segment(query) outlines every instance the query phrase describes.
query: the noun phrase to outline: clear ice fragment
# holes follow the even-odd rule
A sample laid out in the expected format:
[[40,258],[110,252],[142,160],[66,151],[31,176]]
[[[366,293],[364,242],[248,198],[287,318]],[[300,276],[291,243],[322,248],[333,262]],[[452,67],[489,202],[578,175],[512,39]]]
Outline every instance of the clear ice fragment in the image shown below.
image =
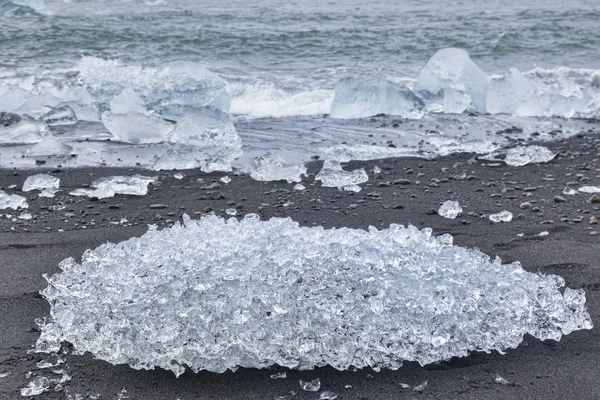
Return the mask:
[[270,377],[273,379],[286,379],[287,377],[287,376],[286,372],[279,372],[281,373],[272,374]]
[[367,173],[362,169],[348,171],[344,171],[339,161],[327,160],[326,159],[320,172],[315,176],[315,180],[320,180],[325,187],[335,187],[353,191],[360,191],[360,186],[357,186],[361,183],[367,182],[369,179]]
[[548,148],[543,146],[532,145],[530,146],[520,146],[509,149],[504,160],[507,165],[514,166],[522,166],[533,163],[544,163],[552,160],[556,156]]
[[46,122],[46,124],[50,126],[63,125],[71,125],[77,123],[77,117],[75,111],[68,105],[65,105],[53,108],[48,112],[41,117],[42,120]]
[[439,215],[445,218],[451,219],[455,219],[458,215],[462,214],[463,210],[458,201],[446,200],[439,209],[438,212]]
[[47,174],[37,174],[27,178],[24,183],[22,189],[23,192],[28,192],[33,190],[54,189],[58,189],[60,185],[60,179],[54,176]]
[[91,352],[95,357],[115,364],[128,364],[137,369],[165,368],[180,376],[187,368],[217,372],[246,368],[265,368],[275,365],[303,370],[328,365],[340,370],[365,367],[398,369],[404,361],[416,361],[423,365],[455,357],[464,357],[472,351],[502,351],[517,347],[527,333],[542,340],[557,339],[575,330],[592,328],[592,322],[585,306],[585,291],[565,289],[562,277],[526,272],[518,262],[503,265],[498,258],[492,260],[480,251],[452,245],[451,235],[433,237],[431,230],[392,224],[388,229],[325,229],[321,227],[302,227],[287,217],[261,221],[255,213],[238,220],[209,215],[194,221],[183,215],[183,223],[159,230],[153,226],[141,237],[114,244],[109,243],[85,252],[80,263],[69,257],[60,264],[61,272],[51,277],[42,293],[51,305],[50,318],[39,321],[41,332],[35,351],[55,353],[63,342],[71,343],[77,353]]
[[306,188],[303,184],[299,183],[295,184],[297,185],[294,185],[293,189],[295,190],[299,190],[300,191],[307,189]]
[[591,194],[596,193],[600,193],[600,187],[598,186],[583,186],[579,188],[578,191],[584,193],[589,193]]
[[413,388],[413,391],[419,392],[423,392],[428,385],[428,381],[426,380],[417,386]]
[[106,111],[101,116],[102,122],[112,135],[115,141],[133,144],[148,144],[166,142],[169,138],[169,134],[174,130],[174,125],[154,115],[149,115],[132,112],[128,114],[118,114]]
[[110,104],[110,112],[117,114],[122,114],[124,115],[133,113],[138,114],[148,115],[149,113],[145,107],[141,98],[131,87],[126,87],[121,93],[111,99]]
[[227,184],[231,182],[231,178],[229,176],[225,176],[220,179],[221,182]]
[[47,126],[45,123],[26,116],[23,116],[18,122],[7,126],[0,124],[0,145],[13,144],[31,144],[39,142],[50,133]]
[[250,175],[254,180],[261,181],[277,181],[284,180],[289,183],[294,182],[300,182],[302,179],[302,175],[306,175],[307,170],[304,165],[295,165],[288,163],[278,154],[269,152],[261,156],[255,158],[250,168]]
[[176,179],[179,180],[183,179],[185,175],[181,173],[176,173],[172,176]]
[[13,194],[9,195],[0,189],[0,209],[5,209],[9,208],[15,210],[19,208],[25,209],[29,207],[28,203],[27,203],[25,198],[21,196]]
[[338,394],[331,391],[324,391],[320,393],[319,400],[333,400],[338,398]]
[[73,149],[71,146],[65,144],[58,141],[55,137],[51,135],[47,135],[44,139],[37,143],[27,150],[26,155],[30,157],[63,157],[68,155],[72,153]]
[[48,378],[41,376],[36,376],[33,380],[29,382],[27,386],[21,389],[21,396],[25,397],[36,396],[41,394],[50,388],[50,381]]
[[[578,193],[578,191],[574,189],[567,186],[568,187],[565,187],[562,193],[566,195],[577,195]],[[600,188],[598,188],[599,189],[600,191]]]
[[95,197],[99,199],[112,197],[117,194],[143,196],[147,194],[148,190],[148,184],[158,179],[157,177],[152,177],[137,175],[132,176],[111,176],[98,179],[94,181],[91,185],[94,189],[77,189],[71,192],[70,195],[77,196],[82,196]]
[[512,221],[513,217],[512,213],[506,210],[505,210],[498,213],[489,215],[489,219],[493,222],[497,223],[498,222],[508,222]]
[[509,381],[498,374],[496,374],[494,380],[495,383],[503,385],[510,385],[510,383]]
[[302,390],[312,392],[318,392],[321,386],[320,378],[316,378],[316,379],[309,381],[304,381],[300,380],[299,382],[302,389]]
[[235,216],[237,214],[237,210],[234,208],[230,208],[226,209],[226,214],[231,216]]

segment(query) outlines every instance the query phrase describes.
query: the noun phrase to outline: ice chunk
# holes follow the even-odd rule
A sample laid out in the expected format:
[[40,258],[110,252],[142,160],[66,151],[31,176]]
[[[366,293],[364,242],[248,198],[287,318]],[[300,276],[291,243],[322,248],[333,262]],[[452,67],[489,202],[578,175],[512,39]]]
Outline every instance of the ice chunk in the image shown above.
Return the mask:
[[44,122],[38,121],[24,115],[18,122],[7,125],[9,126],[0,125],[0,145],[9,144],[29,144],[36,143],[40,141],[49,134],[48,127]]
[[418,392],[423,392],[426,388],[428,385],[428,381],[426,380],[422,382],[422,383],[417,386],[413,388],[413,391]]
[[148,115],[149,113],[145,107],[141,98],[131,87],[127,87],[118,95],[113,98],[110,103],[110,112],[117,114],[130,114],[132,113]]
[[498,213],[489,215],[489,219],[493,222],[497,223],[498,222],[508,222],[512,221],[514,215],[510,212],[505,210]]
[[24,182],[22,190],[24,192],[28,192],[33,190],[54,189],[58,189],[60,185],[60,179],[54,176],[46,174],[39,174],[28,177]]
[[294,182],[299,182],[302,180],[301,176],[306,174],[307,170],[304,165],[295,165],[287,163],[279,154],[269,152],[261,156],[256,157],[250,168],[250,175],[254,180],[261,181],[274,181],[285,180],[289,183]]
[[299,381],[301,389],[305,391],[315,392],[319,391],[320,387],[321,387],[321,383],[319,378],[309,381],[303,381],[301,380]]
[[382,159],[386,158],[407,156],[408,154],[406,149],[371,145],[360,145],[342,145],[320,148],[320,152],[325,159],[334,160],[342,162],[346,162],[354,160],[367,160]]
[[0,189],[0,209],[5,209],[9,208],[15,210],[19,208],[25,209],[29,207],[28,203],[27,203],[25,198],[21,196],[13,194],[9,195]]
[[505,385],[510,385],[510,383],[509,381],[498,374],[496,374],[494,380],[495,383]]
[[324,391],[320,393],[319,400],[333,400],[338,398],[338,394],[331,391]]
[[50,388],[50,381],[48,378],[41,376],[37,376],[31,381],[30,381],[26,387],[21,389],[21,396],[25,397],[36,396],[41,394]]
[[368,367],[398,369],[404,361],[416,361],[423,365],[455,357],[465,356],[471,351],[501,351],[518,346],[526,333],[543,340],[559,340],[563,334],[592,327],[583,290],[562,289],[565,280],[557,276],[525,272],[519,263],[502,264],[498,258],[492,260],[478,250],[454,246],[450,235],[433,237],[430,230],[392,224],[388,229],[325,229],[321,227],[301,227],[289,218],[262,221],[253,213],[240,220],[206,216],[194,221],[183,215],[184,224],[159,230],[152,226],[145,235],[116,244],[107,244],[85,252],[80,265],[72,257],[60,263],[61,272],[51,277],[42,293],[51,305],[51,319],[39,321],[42,332],[36,347],[39,352],[55,351],[63,341],[72,344],[77,353],[91,352],[95,357],[116,364],[128,363],[135,369],[161,367],[180,375],[187,368],[217,372],[238,368],[264,368],[275,365],[303,370],[328,365],[341,370]]
[[293,189],[295,190],[299,190],[300,191],[307,189],[306,188],[303,184],[299,183],[295,184],[297,185],[294,185]]
[[74,110],[68,105],[61,105],[63,106],[53,108],[48,112],[41,117],[42,120],[46,122],[46,124],[51,126],[58,125],[71,125],[77,123],[77,117]]
[[511,166],[523,166],[532,163],[544,163],[552,160],[555,156],[549,149],[543,146],[532,145],[530,146],[520,146],[509,149],[506,154],[505,163]]
[[399,116],[405,118],[417,119],[422,117],[424,112],[424,103],[409,88],[404,85],[390,81],[384,78],[375,76],[361,76],[359,77],[349,77],[338,81],[335,87],[335,96],[331,105],[330,117],[344,119],[368,117],[380,114]]
[[352,191],[360,191],[359,183],[367,182],[369,179],[367,174],[363,169],[359,169],[351,171],[344,171],[339,161],[327,160],[326,159],[320,172],[315,176],[315,180],[320,180],[325,187],[334,187],[341,188]]
[[415,88],[417,94],[424,92],[424,97],[430,101],[437,95],[441,97],[442,111],[446,113],[461,113],[465,111],[486,112],[486,106],[489,82],[489,78],[470,58],[465,50],[453,48],[448,48],[437,51],[419,75]]
[[583,186],[579,188],[578,191],[584,193],[600,193],[600,187],[596,186]]
[[116,141],[134,144],[144,144],[159,143],[167,141],[174,128],[173,124],[156,116],[136,113],[124,114],[117,114],[109,112],[104,112],[101,117],[103,123],[113,136]]
[[77,189],[69,193],[74,196],[82,196],[95,197],[100,199],[112,197],[117,194],[144,196],[148,191],[148,184],[158,179],[157,177],[152,177],[137,175],[132,176],[111,176],[98,179],[93,182],[91,186],[96,189]]
[[565,187],[562,193],[566,195],[577,195],[578,193],[578,191],[567,186],[568,187]]
[[221,178],[220,181],[226,184],[230,183],[232,179],[228,176],[225,176]]
[[61,157],[66,156],[72,153],[73,149],[71,146],[65,144],[60,142],[52,135],[48,135],[41,141],[37,143],[27,150],[26,155],[30,157]]
[[279,373],[278,373],[270,375],[271,378],[274,379],[286,379],[287,377],[287,376],[286,372],[281,372]]
[[455,219],[458,215],[462,214],[463,210],[458,201],[446,200],[439,209],[438,212],[439,215],[445,218],[451,219]]

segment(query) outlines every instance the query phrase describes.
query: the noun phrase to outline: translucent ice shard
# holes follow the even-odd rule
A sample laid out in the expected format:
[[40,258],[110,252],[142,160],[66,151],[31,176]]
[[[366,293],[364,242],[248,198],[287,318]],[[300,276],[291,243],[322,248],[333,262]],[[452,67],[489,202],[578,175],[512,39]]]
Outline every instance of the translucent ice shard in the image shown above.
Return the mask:
[[300,380],[299,382],[302,389],[302,390],[307,391],[314,392],[319,391],[320,387],[321,387],[321,383],[319,378],[309,381],[304,381]]
[[137,113],[121,114],[117,114],[110,112],[104,112],[101,117],[102,121],[105,126],[111,133],[116,141],[133,144],[142,144],[159,143],[167,141],[171,132],[175,128],[173,124],[154,115],[149,115]]
[[301,176],[306,174],[307,170],[305,166],[301,165],[295,165],[288,163],[278,154],[270,153],[270,152],[255,158],[250,168],[250,175],[254,180],[261,181],[274,181],[285,180],[289,183],[294,182],[299,182],[302,180]]
[[486,112],[486,105],[489,82],[489,77],[470,58],[465,50],[453,48],[448,48],[437,51],[419,75],[415,89],[416,93],[422,95],[426,102],[440,102],[441,111],[448,113],[460,113],[467,111]]
[[508,222],[512,221],[514,215],[510,212],[505,210],[498,213],[489,215],[489,219],[493,222],[497,223],[498,222]]
[[73,149],[72,147],[63,143],[59,142],[56,138],[51,135],[47,135],[44,139],[37,143],[27,150],[26,155],[30,157],[61,157],[66,156],[72,153]]
[[36,396],[41,394],[50,388],[50,381],[48,378],[41,376],[36,376],[33,380],[29,382],[27,386],[21,389],[21,396],[25,397]]
[[335,87],[335,96],[331,105],[330,117],[345,119],[367,117],[382,114],[398,116],[405,118],[417,119],[422,117],[424,112],[423,102],[407,86],[376,76],[363,76],[359,77],[349,77],[338,81]]
[[0,124],[0,145],[5,144],[29,144],[36,143],[42,140],[45,136],[49,135],[48,126],[43,122],[38,121],[24,115],[18,122],[11,124]]
[[346,190],[356,191],[360,191],[359,183],[367,182],[369,179],[367,173],[362,169],[348,171],[344,171],[339,161],[327,160],[326,159],[320,172],[315,176],[315,180],[320,180],[323,186],[342,188]]
[[331,391],[322,391],[319,396],[319,400],[333,400],[338,398],[338,394]]
[[584,193],[600,193],[600,186],[583,186],[579,188],[578,191]]
[[28,177],[24,182],[22,190],[24,192],[28,192],[33,190],[54,189],[58,189],[60,184],[60,179],[54,176],[46,174],[39,174]]
[[47,113],[40,118],[45,121],[47,125],[71,125],[77,123],[77,117],[75,112],[69,105],[64,105],[59,107],[53,108]]
[[117,194],[144,196],[148,193],[148,184],[158,179],[156,177],[152,177],[137,175],[132,176],[111,176],[98,179],[90,185],[95,189],[77,189],[69,193],[74,196],[82,196],[95,197],[100,199],[112,197]]
[[450,219],[454,219],[461,214],[463,210],[458,201],[446,200],[438,210],[438,214],[443,217]]
[[97,358],[116,364],[127,363],[137,369],[165,368],[179,375],[187,368],[220,372],[239,367],[264,368],[275,364],[291,368],[307,369],[327,365],[342,370],[353,367],[399,368],[404,360],[414,360],[423,365],[476,351],[501,351],[518,346],[526,333],[543,340],[559,340],[563,334],[592,327],[583,290],[562,289],[565,281],[557,276],[525,272],[518,262],[503,265],[499,259],[492,260],[478,250],[454,246],[450,235],[432,237],[431,230],[392,224],[387,230],[332,229],[301,227],[290,219],[272,219],[266,222],[251,214],[240,220],[207,216],[195,221],[184,215],[184,224],[160,230],[153,226],[145,235],[116,244],[106,244],[84,253],[80,264],[70,257],[60,264],[62,272],[48,278],[48,287],[41,292],[51,305],[51,318],[39,322],[42,332],[37,344],[38,352],[56,351],[64,341],[72,344],[77,353],[91,352]]
[[533,163],[544,163],[552,160],[555,156],[549,149],[543,146],[532,145],[530,146],[520,146],[509,149],[506,154],[505,163],[511,166],[522,166]]
[[145,107],[141,98],[131,87],[126,87],[121,93],[114,97],[110,102],[110,112],[118,114],[128,114],[132,113],[143,114],[149,114],[148,110]]
[[9,208],[15,210],[19,208],[25,209],[29,207],[28,203],[27,203],[25,198],[21,196],[13,194],[9,195],[0,189],[0,209],[5,209]]

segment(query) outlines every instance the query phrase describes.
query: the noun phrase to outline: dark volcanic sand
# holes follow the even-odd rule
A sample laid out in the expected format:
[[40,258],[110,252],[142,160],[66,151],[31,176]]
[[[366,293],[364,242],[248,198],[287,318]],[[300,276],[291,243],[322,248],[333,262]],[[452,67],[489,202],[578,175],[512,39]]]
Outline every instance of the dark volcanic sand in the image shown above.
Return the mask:
[[[39,336],[34,319],[49,314],[49,305],[37,292],[46,286],[41,274],[58,272],[57,263],[68,256],[80,257],[84,251],[108,241],[119,241],[145,233],[147,224],[169,225],[186,212],[193,217],[211,211],[223,216],[227,208],[238,207],[238,215],[257,211],[264,218],[288,216],[304,225],[366,228],[370,225],[385,227],[392,223],[431,227],[435,234],[451,233],[458,245],[475,247],[506,262],[520,260],[526,270],[562,275],[570,288],[585,288],[589,312],[596,323],[600,314],[600,235],[590,235],[600,227],[589,223],[591,216],[600,217],[600,204],[590,204],[590,194],[571,196],[561,194],[567,182],[576,182],[574,188],[585,185],[600,185],[600,137],[583,136],[547,145],[561,155],[550,163],[517,168],[480,161],[470,164],[473,154],[454,155],[433,160],[397,159],[350,163],[350,168],[365,166],[371,178],[360,193],[354,194],[314,184],[313,175],[304,181],[306,192],[292,190],[293,184],[256,182],[246,176],[231,176],[231,183],[220,185],[226,199],[212,200],[210,191],[199,189],[226,174],[204,174],[194,171],[181,171],[187,176],[177,181],[170,173],[158,172],[159,180],[144,197],[118,195],[103,202],[67,196],[69,191],[102,176],[150,172],[121,169],[85,169],[57,172],[63,191],[53,199],[37,198],[37,192],[27,193],[32,221],[0,219],[0,373],[10,374],[0,379],[0,399],[18,399],[28,372],[52,377],[50,370],[39,370],[35,364],[45,357],[27,353]],[[318,399],[318,393],[302,392],[297,381],[321,378],[322,388],[339,394],[339,399],[388,399],[411,398],[456,399],[600,399],[600,343],[597,328],[568,335],[559,342],[542,342],[531,337],[506,354],[477,354],[426,367],[407,362],[399,371],[371,371],[341,372],[326,368],[303,372],[287,371],[287,379],[274,380],[269,377],[275,370],[241,370],[231,374],[187,373],[177,379],[168,371],[135,371],[126,366],[114,366],[87,356],[68,356],[67,364],[73,379],[65,384],[62,392],[46,392],[37,399],[64,399],[68,395],[101,395],[99,399],[115,399],[124,387],[131,399],[272,399],[295,390],[297,399]],[[458,200],[465,210],[455,221],[426,213],[448,199]],[[4,189],[15,183],[19,189],[27,176],[41,172],[0,170],[0,184]],[[508,223],[492,224],[486,215],[506,209],[514,213],[515,219]],[[496,373],[511,382],[512,386],[493,383]],[[411,388],[427,380],[428,384],[421,394]],[[64,202],[65,210],[49,211],[47,207]],[[396,179],[409,179],[409,185],[392,184]],[[384,170],[377,176],[371,172],[375,164]],[[520,209],[522,202],[531,202],[533,209]],[[166,204],[166,208],[149,208],[153,204]],[[550,232],[546,237],[535,236],[544,230]],[[311,166],[311,173],[318,171],[319,163]],[[565,202],[555,202],[556,195],[564,197]],[[18,189],[7,189],[7,193],[19,193]],[[0,213],[18,215],[10,209]],[[401,383],[412,386],[403,390]]]

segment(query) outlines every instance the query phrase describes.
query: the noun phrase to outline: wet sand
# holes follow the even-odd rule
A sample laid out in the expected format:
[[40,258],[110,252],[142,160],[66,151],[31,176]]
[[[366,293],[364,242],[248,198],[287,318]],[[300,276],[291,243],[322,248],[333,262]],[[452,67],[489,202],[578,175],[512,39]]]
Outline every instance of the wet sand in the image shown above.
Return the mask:
[[[434,234],[451,233],[457,245],[479,248],[491,257],[500,256],[504,262],[521,261],[526,270],[561,275],[570,288],[585,288],[589,312],[596,326],[600,313],[600,225],[590,225],[590,217],[600,218],[600,204],[590,203],[591,194],[562,195],[565,184],[600,186],[600,137],[584,135],[546,145],[560,155],[550,163],[517,168],[475,159],[473,154],[461,154],[427,160],[405,158],[349,163],[349,168],[365,167],[371,178],[360,193],[341,192],[334,188],[322,188],[313,178],[321,163],[313,163],[309,170],[313,175],[304,180],[306,191],[296,191],[286,182],[259,183],[246,176],[230,174],[230,184],[218,182],[224,173],[205,174],[195,171],[183,171],[183,180],[174,179],[173,172],[152,173],[144,170],[102,168],[55,171],[63,190],[52,199],[37,197],[37,192],[26,193],[33,220],[0,219],[0,374],[10,374],[0,379],[0,399],[18,399],[28,372],[52,377],[52,372],[35,367],[44,356],[27,353],[39,335],[34,319],[48,315],[49,305],[37,292],[46,286],[42,273],[56,274],[59,262],[66,257],[80,258],[83,252],[108,241],[115,242],[145,233],[148,223],[167,227],[186,213],[195,218],[210,211],[225,216],[225,208],[237,208],[239,216],[256,211],[264,218],[289,217],[306,226],[367,228],[370,224],[381,229],[393,223],[433,228]],[[66,365],[73,377],[60,392],[49,391],[35,398],[62,399],[79,394],[85,396],[100,394],[100,399],[115,399],[124,388],[130,399],[270,399],[296,391],[296,399],[318,399],[318,394],[301,391],[298,380],[321,379],[322,389],[338,393],[338,399],[388,399],[411,398],[446,399],[591,399],[600,398],[600,337],[598,329],[574,332],[557,343],[527,337],[519,347],[504,354],[480,354],[424,367],[408,362],[401,370],[376,372],[369,370],[339,372],[327,367],[309,371],[287,371],[287,379],[273,380],[269,376],[278,370],[242,370],[220,374],[189,372],[177,379],[168,371],[135,371],[126,366],[114,366],[87,356],[68,356]],[[160,177],[144,197],[118,195],[105,201],[67,196],[69,191],[103,176],[138,173]],[[447,199],[458,200],[464,208],[463,215],[452,221],[430,212]],[[21,186],[26,177],[41,171],[1,170],[0,187]],[[513,212],[513,222],[492,224],[486,216],[504,210]],[[493,383],[497,373],[509,381],[510,386]],[[420,394],[411,389],[427,379],[428,384]],[[222,186],[217,189],[202,189],[214,181]],[[64,204],[64,210],[50,211],[49,206]],[[220,191],[225,198],[213,200],[213,191]],[[374,165],[383,169],[378,175],[372,172]],[[17,189],[6,189],[8,193],[21,194]],[[5,209],[0,214],[20,214]],[[522,209],[522,202],[532,203]],[[404,390],[401,383],[412,386]],[[537,236],[547,230],[548,236]]]

